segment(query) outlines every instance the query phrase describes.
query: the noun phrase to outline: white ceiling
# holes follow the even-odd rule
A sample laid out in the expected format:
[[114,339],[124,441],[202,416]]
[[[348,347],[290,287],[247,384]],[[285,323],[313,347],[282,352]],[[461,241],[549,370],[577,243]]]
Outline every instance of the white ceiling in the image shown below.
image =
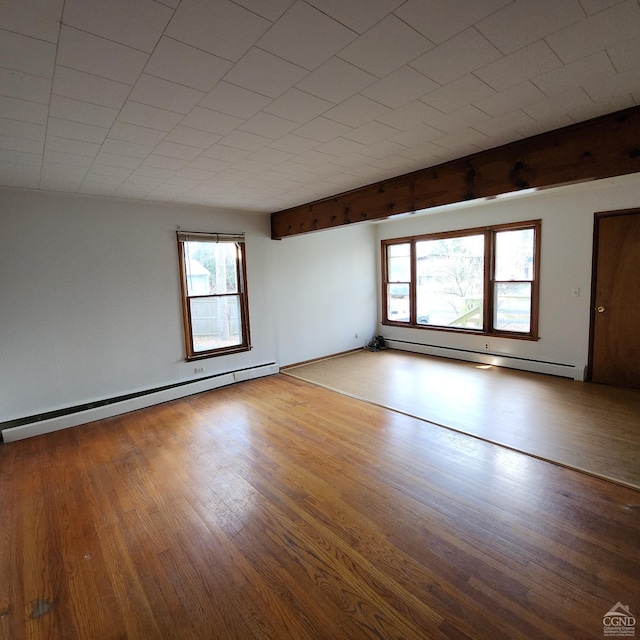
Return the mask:
[[2,0],[0,7],[0,185],[160,201],[201,204],[264,212],[276,211],[631,106],[640,104],[640,3],[636,0]]

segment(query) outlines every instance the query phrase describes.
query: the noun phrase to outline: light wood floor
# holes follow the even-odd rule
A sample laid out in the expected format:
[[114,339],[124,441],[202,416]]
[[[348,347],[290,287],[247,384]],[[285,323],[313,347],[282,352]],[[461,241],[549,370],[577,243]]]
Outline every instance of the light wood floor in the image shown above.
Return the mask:
[[640,489],[640,391],[575,381],[568,379],[495,367],[481,369],[477,364],[393,350],[379,352],[360,351],[287,369],[284,373],[387,407],[545,459],[635,487]]
[[45,639],[294,639],[428,638],[461,640],[602,639],[602,616],[620,600],[637,615],[640,608],[640,492],[579,473],[279,374],[68,430],[0,446],[0,639]]

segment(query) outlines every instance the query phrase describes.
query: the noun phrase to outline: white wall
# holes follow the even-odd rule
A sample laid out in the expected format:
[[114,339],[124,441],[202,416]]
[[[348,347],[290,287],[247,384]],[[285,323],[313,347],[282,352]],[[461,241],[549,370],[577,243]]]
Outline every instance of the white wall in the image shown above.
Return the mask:
[[277,242],[271,240],[268,216],[191,207],[32,191],[0,189],[0,422],[203,377],[194,373],[194,364],[185,362],[175,234],[177,224],[190,231],[246,232],[252,351],[199,361],[207,376],[272,362],[286,364],[343,351],[357,344],[352,334],[359,331],[371,334],[376,325],[376,295],[375,241],[371,227],[362,226]]
[[[434,346],[483,353],[485,342],[490,341],[490,353],[565,365],[574,365],[578,374],[583,373],[588,360],[593,230],[594,212],[640,207],[640,174],[553,189],[535,193],[435,209],[427,214],[419,214],[388,221],[375,225],[378,240],[511,222],[542,219],[540,295],[539,341],[535,342],[419,329],[405,329],[380,325],[380,332],[388,338]],[[580,297],[571,297],[572,288],[580,288]],[[523,368],[537,369],[525,362]]]
[[278,349],[282,365],[296,363],[360,347],[371,339],[377,327],[377,286],[378,278],[377,255],[378,251],[373,226],[362,224],[278,240],[274,256],[274,299],[276,306]]

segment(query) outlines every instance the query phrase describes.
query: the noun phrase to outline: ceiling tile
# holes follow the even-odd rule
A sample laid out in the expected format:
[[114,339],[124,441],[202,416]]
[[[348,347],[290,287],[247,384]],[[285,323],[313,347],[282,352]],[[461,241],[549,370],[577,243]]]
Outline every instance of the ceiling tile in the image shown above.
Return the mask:
[[272,22],[275,22],[292,5],[295,0],[234,0],[234,2]]
[[108,136],[118,140],[128,141],[140,144],[155,146],[164,138],[166,132],[158,129],[154,129],[147,127],[116,121],[109,131]]
[[254,160],[260,162],[266,163],[271,165],[280,163],[289,160],[293,157],[294,154],[272,148],[265,147],[248,156],[248,159]]
[[49,116],[47,127],[47,134],[54,136],[87,142],[97,143],[99,144],[103,142],[110,129],[102,127],[50,117]]
[[351,131],[344,134],[345,138],[358,142],[365,145],[371,145],[388,139],[398,134],[398,130],[379,122],[368,122]]
[[628,0],[608,9],[600,12],[574,25],[562,29],[547,37],[547,41],[555,53],[566,63],[572,62],[580,58],[627,40],[636,38],[640,36],[640,7],[637,0]]
[[486,113],[492,116],[498,116],[512,111],[533,103],[543,100],[545,96],[532,82],[528,81],[485,98],[474,101],[474,105]]
[[559,67],[562,63],[544,41],[539,41],[501,59],[489,65],[475,71],[475,74],[496,90],[500,91]]
[[162,37],[150,58],[145,68],[146,73],[158,77],[205,92],[210,91],[214,86],[232,66],[231,62],[167,37]]
[[264,109],[265,112],[303,124],[308,122],[334,106],[334,104],[322,99],[294,88],[291,88]]
[[219,145],[226,146],[248,151],[256,151],[267,145],[271,140],[271,139],[248,132],[236,130],[232,132],[220,140]]
[[512,53],[562,28],[584,19],[585,15],[578,0],[538,0],[534,3],[529,0],[517,0],[478,23],[476,27],[489,41],[503,53]]
[[182,159],[185,160],[190,161],[197,157],[201,153],[201,149],[186,145],[165,141],[163,141],[157,146],[153,152],[156,155]]
[[205,96],[203,92],[153,76],[143,74],[138,81],[132,91],[130,97],[132,101],[184,114],[188,113]]
[[337,104],[377,81],[376,77],[336,57],[332,58],[300,81],[295,87],[306,92]]
[[43,151],[44,145],[43,141],[29,139],[12,136],[8,136],[0,135],[0,149],[27,153],[41,155]]
[[51,79],[39,76],[36,76],[4,68],[0,68],[0,95],[22,99],[43,104],[49,104],[51,88]]
[[271,25],[269,21],[241,7],[226,0],[183,0],[166,30],[166,35],[205,51],[234,62],[239,60]]
[[609,100],[615,103],[626,94],[634,94],[640,90],[640,74],[637,67],[611,76],[596,78],[583,82],[582,87],[594,102],[605,104]]
[[0,23],[3,29],[53,43],[57,43],[59,29],[63,6],[63,0],[16,0],[3,0],[0,4]]
[[219,81],[215,86],[201,101],[200,106],[216,111],[246,119],[250,118],[259,112],[271,102],[271,98],[223,81]]
[[295,130],[296,135],[306,138],[310,138],[319,142],[327,142],[349,131],[352,127],[327,119],[323,117],[319,117]]
[[553,96],[570,90],[592,80],[598,81],[609,76],[614,76],[616,72],[608,55],[602,51],[539,76],[533,80],[534,84],[548,96]]
[[429,121],[436,117],[442,115],[442,112],[420,101],[414,101],[394,110],[382,115],[377,118],[378,121],[393,127],[402,131],[406,131]]
[[487,97],[496,93],[494,90],[474,75],[468,75],[431,92],[420,99],[425,103],[444,113],[448,113],[470,103],[474,103],[478,100]]
[[116,155],[100,151],[96,157],[95,162],[103,165],[135,169],[141,162],[140,158],[129,157]]
[[103,175],[117,177],[124,179],[128,177],[132,173],[132,169],[124,167],[119,167],[104,165],[94,162],[88,172],[90,175]]
[[529,115],[535,120],[542,121],[560,116],[568,115],[574,109],[578,109],[586,105],[590,105],[592,101],[583,89],[579,88],[568,92],[548,98],[536,103],[523,107],[523,111]]
[[531,126],[535,121],[520,109],[517,109],[486,120],[474,125],[474,128],[493,139],[501,135],[505,132],[517,131],[521,127]]
[[396,108],[436,89],[439,85],[413,68],[406,65],[362,91],[363,95],[392,108]]
[[152,146],[130,142],[130,141],[117,140],[109,137],[103,144],[101,150],[102,152],[117,155],[142,159],[146,158],[154,149]]
[[364,149],[366,145],[354,140],[348,140],[342,137],[338,137],[326,143],[322,144],[314,149],[318,152],[337,156],[341,156],[360,151]]
[[304,2],[298,0],[262,37],[257,43],[258,47],[308,70],[313,70],[343,48],[350,42],[357,37],[356,33]]
[[55,72],[53,84],[53,94],[104,106],[120,109],[126,100],[132,88],[130,85],[117,82],[58,65]]
[[45,138],[45,126],[41,124],[26,122],[5,118],[0,118],[0,135],[9,136],[13,136],[43,142]]
[[93,157],[54,151],[45,149],[44,158],[43,157],[44,162],[75,166],[78,167],[82,167],[88,169],[93,161]]
[[312,5],[326,14],[358,33],[362,33],[376,24],[404,2],[404,0],[350,0],[346,2],[342,0],[306,0]]
[[110,0],[106,3],[102,0],[65,0],[64,13],[64,24],[124,45],[151,53],[173,14],[171,9],[151,0],[137,0],[133,3],[128,0]]
[[220,135],[207,132],[180,125],[178,125],[164,138],[168,142],[172,142],[202,149],[207,149],[220,139]]
[[168,132],[174,128],[183,118],[182,114],[130,101],[127,101],[120,113],[118,119],[119,122],[157,129]]
[[148,54],[72,28],[62,25],[58,47],[57,63],[61,65],[127,84],[134,85],[148,59]]
[[240,130],[257,134],[269,138],[275,139],[287,134],[299,126],[297,122],[289,120],[267,113],[261,112],[254,116],[239,127]]
[[614,5],[620,3],[621,0],[580,0],[580,3],[587,15],[597,13]]
[[372,158],[381,159],[387,156],[393,156],[399,152],[407,148],[389,140],[384,140],[373,144],[369,145],[360,151],[363,155],[371,156]]
[[465,128],[433,139],[433,143],[437,145],[453,151],[460,155],[467,155],[473,153],[479,149],[488,148],[490,142],[488,137],[472,128]]
[[203,152],[202,156],[225,161],[228,162],[235,162],[250,155],[250,150],[246,150],[215,144],[214,145],[204,152]]
[[244,122],[242,119],[225,114],[220,113],[201,107],[196,107],[181,122],[182,125],[196,129],[200,129],[207,132],[221,135],[225,135]]
[[501,58],[500,52],[475,29],[470,28],[428,52],[410,64],[413,67],[442,85],[447,84],[479,68],[489,64]]
[[607,50],[608,55],[617,71],[621,72],[640,67],[640,37],[634,39],[625,41],[617,44]]
[[56,54],[56,46],[50,43],[0,29],[0,66],[9,69],[47,78],[51,78],[53,74]]
[[336,159],[336,157],[329,154],[319,152],[314,149],[299,155],[295,158],[295,162],[301,164],[316,167]]
[[449,113],[441,116],[431,121],[430,125],[435,128],[448,133],[453,133],[462,128],[471,127],[488,119],[488,115],[484,112],[472,105],[467,105]]
[[425,142],[408,148],[404,151],[397,153],[402,157],[424,162],[424,166],[430,166],[430,164],[436,164],[445,161],[448,151],[443,147],[441,147],[430,142]]
[[433,45],[409,26],[391,14],[358,38],[339,53],[339,57],[368,72],[380,78],[385,76],[418,57],[430,49]]
[[357,127],[388,112],[388,108],[359,94],[338,105],[325,113],[324,117],[338,122],[351,127]]
[[4,96],[0,96],[0,113],[4,117],[20,121],[31,122],[46,125],[48,110],[46,105],[41,104]]
[[513,0],[483,0],[479,2],[475,0],[409,0],[395,11],[396,15],[411,25],[432,42],[438,44],[447,40],[484,18],[490,15],[502,7],[508,5]]
[[316,147],[320,144],[318,141],[293,134],[289,134],[282,137],[269,144],[269,147],[278,150],[294,154],[302,153]]
[[54,95],[51,99],[49,114],[52,117],[71,120],[76,122],[109,128],[113,123],[118,114],[118,110],[108,107],[87,103],[87,102]]
[[66,153],[71,153],[79,155],[88,156],[92,158],[97,154],[100,149],[100,144],[86,142],[47,135],[46,144],[47,151],[52,151]]
[[131,175],[134,177],[149,177],[157,179],[166,180],[172,177],[176,172],[172,169],[161,168],[148,166],[143,163]]
[[254,47],[243,57],[241,61],[232,68],[225,77],[226,81],[275,99],[302,79],[308,73],[300,67]]
[[157,155],[152,153],[141,163],[145,166],[153,167],[178,171],[185,167],[188,161],[183,159]]
[[426,124],[421,124],[411,129],[396,135],[390,138],[391,141],[406,147],[410,147],[432,141],[434,138],[442,135],[442,131],[436,129]]

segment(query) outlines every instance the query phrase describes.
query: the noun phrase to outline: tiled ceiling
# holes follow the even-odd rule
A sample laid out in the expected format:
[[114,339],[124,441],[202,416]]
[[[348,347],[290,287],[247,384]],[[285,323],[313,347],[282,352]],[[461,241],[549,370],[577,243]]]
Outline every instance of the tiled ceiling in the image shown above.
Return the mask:
[[260,212],[276,211],[614,111],[640,104],[640,3],[636,0],[2,0],[0,7],[0,185],[127,198],[218,206]]

